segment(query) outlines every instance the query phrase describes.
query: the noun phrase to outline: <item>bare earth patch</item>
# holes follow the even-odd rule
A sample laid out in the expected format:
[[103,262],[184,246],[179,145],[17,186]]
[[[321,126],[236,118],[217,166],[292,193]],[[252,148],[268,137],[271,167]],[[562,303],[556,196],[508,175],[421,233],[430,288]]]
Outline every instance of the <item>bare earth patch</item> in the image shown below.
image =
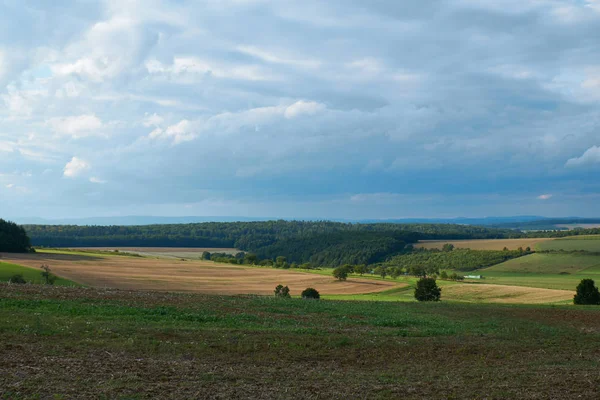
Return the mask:
[[3,261],[38,269],[43,264],[48,264],[57,275],[88,286],[125,289],[169,291],[185,291],[212,294],[272,294],[276,285],[281,284],[289,286],[293,295],[297,295],[307,287],[313,287],[323,294],[358,294],[379,292],[400,286],[392,282],[363,279],[353,279],[343,282],[335,281],[332,277],[294,271],[231,265],[214,263],[209,261],[185,261],[166,259],[154,259],[108,256],[94,256],[55,254],[5,254],[2,255]]
[[546,289],[503,285],[483,284],[459,284],[444,287],[442,294],[443,299],[476,302],[510,303],[515,304],[519,303],[534,304],[555,303],[573,299],[574,292],[565,290]]
[[510,250],[516,250],[520,247],[526,248],[527,247],[534,248],[539,243],[556,239],[550,238],[528,238],[524,239],[492,239],[470,240],[442,240],[422,241],[416,244],[415,247],[430,249],[442,249],[443,245],[447,243],[453,244],[457,248],[468,248],[474,250],[503,250],[505,246]]

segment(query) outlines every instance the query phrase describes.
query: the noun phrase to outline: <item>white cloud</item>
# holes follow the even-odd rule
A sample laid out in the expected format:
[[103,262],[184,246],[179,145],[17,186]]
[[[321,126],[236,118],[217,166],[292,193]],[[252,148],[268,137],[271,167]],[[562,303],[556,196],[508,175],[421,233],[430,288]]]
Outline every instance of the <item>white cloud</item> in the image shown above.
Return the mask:
[[6,184],[5,187],[9,189],[13,188],[15,185],[11,183],[12,184]]
[[47,121],[47,125],[51,127],[56,134],[68,136],[76,139],[89,136],[104,135],[100,131],[103,127],[102,121],[94,115],[79,115],[81,116],[76,116],[57,118],[53,118]]
[[297,117],[301,115],[313,115],[318,113],[326,109],[326,105],[312,101],[309,102],[301,100],[293,104],[286,108],[284,114],[286,118],[291,119]]
[[74,178],[80,176],[91,169],[91,167],[89,163],[77,157],[74,157],[65,165],[63,174],[65,177]]
[[240,46],[236,49],[243,53],[260,59],[266,62],[270,63],[288,65],[297,67],[314,69],[320,67],[322,63],[318,60],[306,59],[296,59],[291,57],[279,55],[254,46]]
[[268,70],[259,65],[239,64],[229,64],[225,62],[211,61],[206,60],[196,57],[175,57],[172,65],[166,65],[154,59],[146,62],[146,69],[150,74],[159,75],[164,75],[177,78],[182,78],[184,83],[187,77],[195,78],[212,77],[220,79],[228,79],[254,81],[277,81],[283,79],[279,75]]
[[152,131],[148,136],[152,139],[171,139],[174,145],[194,140],[197,136],[194,125],[191,121],[187,120],[183,120],[178,123],[170,126],[164,129],[158,127]]
[[587,165],[600,163],[600,146],[593,146],[584,152],[582,156],[569,159],[566,164],[566,167],[577,167]]
[[100,184],[104,184],[108,182],[107,181],[96,177],[90,177],[89,181],[92,183]]
[[554,196],[551,194],[543,194],[539,196],[538,195],[537,199],[542,200],[548,200],[552,198]]

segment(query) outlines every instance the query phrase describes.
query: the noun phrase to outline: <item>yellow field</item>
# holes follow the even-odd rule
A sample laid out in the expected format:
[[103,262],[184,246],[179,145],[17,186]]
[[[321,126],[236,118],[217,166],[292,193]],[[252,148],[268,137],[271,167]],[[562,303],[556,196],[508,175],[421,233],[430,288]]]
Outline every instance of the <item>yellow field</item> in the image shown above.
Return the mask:
[[36,268],[43,264],[49,265],[55,274],[68,279],[88,286],[113,288],[167,291],[187,291],[211,294],[272,294],[275,287],[280,284],[289,286],[293,295],[297,295],[308,287],[313,287],[323,294],[358,294],[379,292],[407,285],[387,281],[364,279],[353,279],[343,282],[336,281],[330,276],[286,270],[219,264],[208,261],[160,259],[94,255],[68,254],[11,254],[1,253],[4,262]]
[[443,245],[447,243],[453,244],[457,248],[468,248],[474,250],[503,250],[505,246],[510,250],[515,250],[521,247],[525,249],[527,247],[534,249],[537,244],[543,242],[554,240],[553,238],[528,238],[524,239],[491,239],[469,240],[422,241],[416,244],[415,247],[430,249],[442,249]]
[[461,301],[474,302],[507,303],[515,304],[519,303],[528,304],[540,304],[572,301],[575,291],[536,288],[516,286],[485,284],[458,284],[443,287],[442,295],[444,299]]

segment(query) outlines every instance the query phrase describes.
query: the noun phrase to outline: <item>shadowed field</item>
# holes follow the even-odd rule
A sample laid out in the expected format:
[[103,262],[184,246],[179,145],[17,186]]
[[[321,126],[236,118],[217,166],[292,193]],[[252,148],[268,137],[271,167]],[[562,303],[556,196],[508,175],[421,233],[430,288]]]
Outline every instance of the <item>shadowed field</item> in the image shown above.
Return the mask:
[[524,239],[489,239],[467,240],[422,241],[416,244],[415,247],[430,249],[442,249],[443,245],[447,243],[452,244],[457,248],[468,248],[474,250],[502,250],[506,247],[510,250],[516,250],[520,247],[524,248],[528,247],[533,248],[540,243],[555,240],[551,238],[526,238]]
[[88,286],[165,291],[187,291],[220,294],[272,294],[276,285],[281,284],[289,286],[293,295],[298,295],[308,287],[313,287],[323,294],[355,294],[381,292],[404,284],[367,279],[353,279],[343,282],[336,281],[330,276],[284,270],[219,264],[207,261],[184,261],[168,259],[157,259],[111,256],[71,254],[40,254],[3,254],[3,260],[9,263],[35,268],[43,264],[49,265],[55,274],[65,278]]

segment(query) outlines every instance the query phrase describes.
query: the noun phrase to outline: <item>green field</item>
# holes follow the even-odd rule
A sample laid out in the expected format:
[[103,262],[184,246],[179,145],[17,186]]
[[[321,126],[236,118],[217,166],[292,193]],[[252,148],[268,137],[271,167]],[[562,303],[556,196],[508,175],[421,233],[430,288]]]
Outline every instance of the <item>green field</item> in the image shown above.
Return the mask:
[[600,281],[600,255],[573,254],[537,253],[516,259],[479,271],[485,278],[482,282],[493,284],[536,287],[540,288],[574,290],[581,279],[590,278]]
[[243,296],[220,297],[178,294],[0,284],[0,398],[113,398],[130,399],[153,398],[396,398],[411,399],[434,398],[598,398],[600,377],[596,372],[600,366],[600,309],[589,307],[546,307],[483,305],[448,303],[431,304],[411,303],[281,300],[269,297]]
[[[0,282],[8,282],[12,276],[19,274],[28,282],[38,284],[42,283],[41,270],[25,267],[18,265],[8,263],[0,262]],[[54,284],[61,286],[79,286],[78,284],[69,280],[62,278],[58,277]]]
[[546,251],[558,251],[562,250],[567,251],[583,251],[600,253],[600,236],[576,236],[537,243],[536,248],[537,250]]

